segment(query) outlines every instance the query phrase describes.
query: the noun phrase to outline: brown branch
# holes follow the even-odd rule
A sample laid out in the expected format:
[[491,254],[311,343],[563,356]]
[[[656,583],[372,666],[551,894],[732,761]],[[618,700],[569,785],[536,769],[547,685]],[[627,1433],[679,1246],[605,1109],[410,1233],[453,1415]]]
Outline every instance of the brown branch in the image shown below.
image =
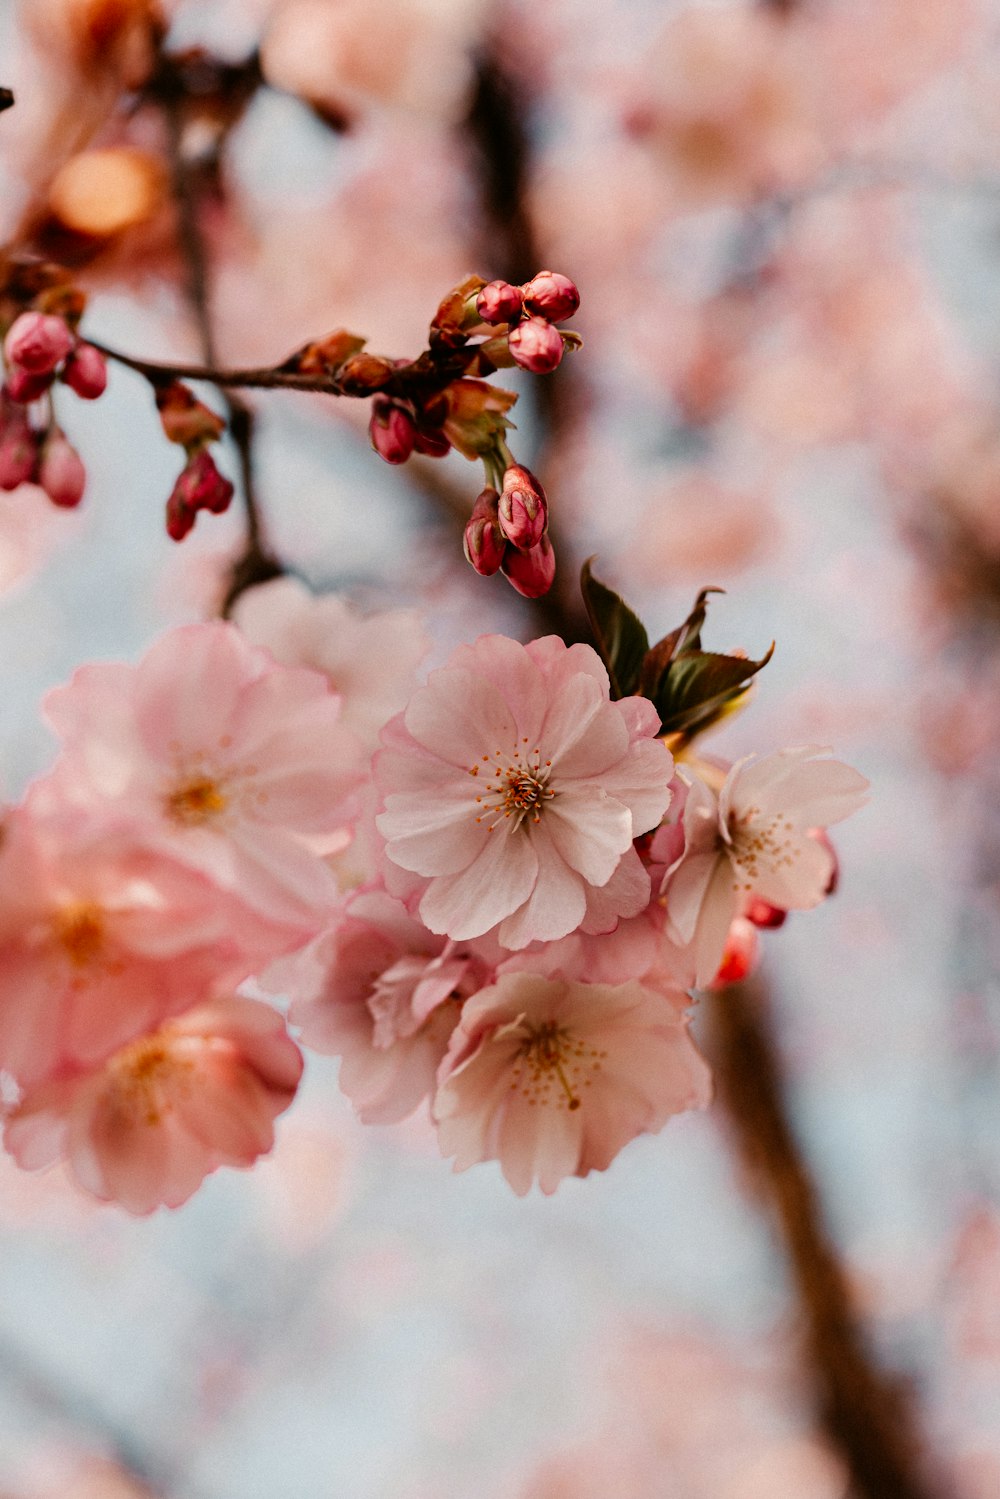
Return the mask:
[[778,1052],[766,1018],[766,995],[761,982],[732,986],[709,999],[712,1051],[717,1091],[733,1126],[735,1144],[751,1184],[765,1208],[772,1213],[785,1248],[803,1316],[805,1348],[814,1375],[819,1418],[823,1431],[846,1461],[857,1499],[942,1499],[942,1488],[925,1474],[922,1447],[903,1385],[880,1371],[866,1344],[852,1301],[848,1280],[823,1222],[821,1204],[789,1122]]
[[6,88],[0,87],[0,112],[4,111],[12,107],[15,102],[15,97],[12,91]]

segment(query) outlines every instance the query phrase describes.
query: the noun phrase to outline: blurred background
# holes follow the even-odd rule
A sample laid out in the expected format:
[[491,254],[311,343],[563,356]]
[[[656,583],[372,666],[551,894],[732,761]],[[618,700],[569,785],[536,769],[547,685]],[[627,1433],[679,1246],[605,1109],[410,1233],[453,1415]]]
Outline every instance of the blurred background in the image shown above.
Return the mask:
[[[681,620],[701,585],[716,584],[707,648],[777,649],[750,706],[708,745],[728,757],[800,743],[828,744],[873,781],[871,805],[837,832],[842,888],[826,906],[769,934],[757,996],[773,1035],[791,1121],[874,1356],[908,1391],[941,1495],[986,1499],[1000,1495],[1000,802],[1000,2],[990,0],[798,0],[688,4],[623,0],[0,0],[0,80],[18,99],[0,119],[0,234],[69,265],[90,296],[84,331],[147,358],[196,358],[163,116],[144,102],[158,26],[188,81],[179,137],[211,258],[214,329],[224,363],[271,363],[337,325],[365,334],[380,353],[416,355],[440,297],[469,271],[522,281],[544,265],[578,281],[584,349],[546,378],[498,377],[521,392],[513,449],[545,478],[558,537],[561,619],[575,620],[578,565],[587,555],[660,635]],[[362,1129],[336,1089],[336,1062],[310,1055],[305,1090],[280,1126],[275,1154],[250,1173],[217,1173],[184,1209],[137,1222],[81,1197],[58,1171],[35,1178],[0,1160],[0,1486],[18,1499],[341,1499],[843,1499],[853,1491],[843,1455],[820,1426],[785,1245],[747,1170],[737,1122],[722,1104],[632,1144],[603,1176],[564,1182],[554,1198],[514,1199],[494,1163],[453,1177],[425,1121]],[[83,661],[134,657],[168,625],[212,615],[240,541],[240,513],[206,517],[180,548],[165,537],[161,509],[177,473],[144,380],[117,366],[104,399],[58,412],[89,470],[83,509],[59,513],[33,485],[0,497],[0,785],[14,799],[54,755],[38,700]],[[487,628],[526,637],[548,628],[499,578],[478,579],[461,559],[460,527],[482,480],[460,456],[388,469],[368,448],[364,403],[273,393],[257,397],[259,487],[271,545],[289,567],[369,608],[424,605],[437,660]],[[704,1000],[695,1027],[705,1034],[724,993]]]

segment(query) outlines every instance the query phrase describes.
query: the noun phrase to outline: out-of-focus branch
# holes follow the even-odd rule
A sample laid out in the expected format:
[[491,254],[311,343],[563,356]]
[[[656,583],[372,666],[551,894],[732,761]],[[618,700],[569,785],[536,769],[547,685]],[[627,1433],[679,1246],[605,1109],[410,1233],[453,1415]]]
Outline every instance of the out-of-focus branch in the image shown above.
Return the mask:
[[787,1254],[802,1313],[806,1350],[815,1381],[820,1421],[825,1434],[846,1461],[856,1499],[943,1499],[943,1489],[924,1475],[920,1441],[903,1387],[878,1369],[867,1346],[852,1304],[848,1280],[824,1225],[820,1200],[789,1123],[777,1049],[766,1018],[766,994],[757,980],[728,988],[710,999],[711,1050],[718,1094],[731,1120],[736,1147],[750,1183],[765,1208],[772,1213]]
[[12,91],[6,88],[0,87],[0,112],[11,108],[15,102],[15,97]]
[[[162,102],[173,191],[178,217],[178,241],[187,274],[187,294],[196,322],[203,360],[212,368],[219,364],[211,309],[208,258],[199,219],[199,203],[196,182],[184,150],[185,99],[182,93],[165,87]],[[253,452],[254,414],[250,407],[220,383],[227,412],[229,432],[238,454],[245,519],[245,542],[243,551],[234,565],[221,610],[226,616],[239,595],[252,585],[280,575],[285,570],[266,544],[256,487]]]

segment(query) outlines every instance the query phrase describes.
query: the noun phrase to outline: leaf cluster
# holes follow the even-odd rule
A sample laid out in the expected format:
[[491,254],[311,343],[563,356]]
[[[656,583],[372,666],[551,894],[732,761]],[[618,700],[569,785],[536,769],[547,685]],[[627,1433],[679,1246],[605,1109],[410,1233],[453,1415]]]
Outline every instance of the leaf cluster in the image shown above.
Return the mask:
[[734,710],[750,687],[753,677],[770,661],[774,644],[760,660],[703,650],[701,640],[709,594],[725,592],[713,587],[703,588],[684,622],[652,646],[642,621],[617,593],[594,577],[589,559],[581,571],[581,589],[598,650],[609,672],[612,698],[639,695],[651,700],[660,717],[661,732],[688,741]]

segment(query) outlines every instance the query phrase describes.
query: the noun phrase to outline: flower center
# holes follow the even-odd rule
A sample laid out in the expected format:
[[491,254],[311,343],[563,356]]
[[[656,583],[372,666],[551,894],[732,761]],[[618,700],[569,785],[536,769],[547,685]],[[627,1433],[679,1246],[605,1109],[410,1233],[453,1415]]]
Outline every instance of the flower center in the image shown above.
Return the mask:
[[105,925],[101,909],[93,903],[79,902],[65,907],[56,913],[53,922],[56,939],[74,967],[83,969],[95,963],[101,955],[105,938]]
[[799,855],[797,842],[792,835],[794,831],[793,823],[779,813],[766,822],[755,822],[760,815],[759,807],[752,806],[740,814],[731,813],[728,824],[730,858],[744,876],[746,881],[744,888],[749,890],[763,872],[772,874],[792,867]]
[[568,1111],[577,1111],[581,1106],[580,1090],[591,1085],[592,1074],[599,1071],[607,1053],[591,1047],[564,1027],[549,1021],[535,1028],[522,1021],[523,1038],[516,1058],[510,1087],[512,1091],[520,1091],[530,1106],[565,1105]]
[[541,749],[537,747],[529,753],[525,748],[529,741],[525,737],[512,754],[505,755],[499,748],[491,755],[484,755],[469,771],[472,776],[484,776],[483,794],[475,797],[479,810],[476,823],[482,823],[488,814],[497,814],[487,826],[491,832],[503,819],[514,818],[517,827],[528,815],[533,823],[538,823],[544,803],[556,795],[548,785],[552,762],[541,758]]
[[177,1055],[162,1031],[140,1039],[123,1048],[112,1060],[110,1065],[116,1081],[119,1100],[131,1117],[151,1126],[158,1125],[170,1106],[163,1096],[160,1085],[169,1079],[175,1079],[179,1072],[191,1070],[191,1063]]
[[227,807],[227,799],[216,780],[204,773],[199,773],[184,781],[167,795],[167,815],[174,821],[183,825],[201,825],[217,817]]

